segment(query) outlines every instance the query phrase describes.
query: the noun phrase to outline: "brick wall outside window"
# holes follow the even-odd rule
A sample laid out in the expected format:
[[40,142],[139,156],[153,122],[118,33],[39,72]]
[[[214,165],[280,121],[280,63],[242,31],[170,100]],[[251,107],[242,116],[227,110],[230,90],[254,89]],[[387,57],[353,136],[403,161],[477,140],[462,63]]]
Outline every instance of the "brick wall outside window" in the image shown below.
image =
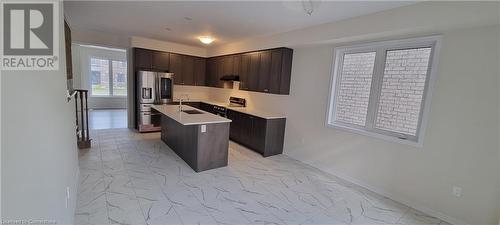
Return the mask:
[[361,53],[345,54],[340,79],[340,88],[336,104],[336,120],[347,123],[363,126],[365,125],[370,93],[374,65],[376,53],[374,52],[370,52],[366,53]]
[[379,103],[378,111],[375,123],[375,127],[381,129],[415,136],[418,129],[418,122],[424,90],[431,51],[431,48],[419,48],[417,49],[393,50],[387,52],[386,60]]

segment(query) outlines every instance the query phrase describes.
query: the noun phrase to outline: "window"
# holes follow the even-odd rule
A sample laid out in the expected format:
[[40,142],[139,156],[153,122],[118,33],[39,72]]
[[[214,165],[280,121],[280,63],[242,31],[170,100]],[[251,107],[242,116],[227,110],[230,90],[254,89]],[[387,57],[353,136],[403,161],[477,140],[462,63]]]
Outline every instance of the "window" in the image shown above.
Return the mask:
[[121,61],[91,57],[90,62],[90,71],[91,93],[92,96],[127,96],[127,83],[126,79],[127,69],[127,64],[125,61]]
[[327,122],[329,126],[398,142],[421,146],[430,102],[430,93],[434,77],[439,41],[439,37],[434,36],[422,38],[399,40],[335,48],[335,58]]

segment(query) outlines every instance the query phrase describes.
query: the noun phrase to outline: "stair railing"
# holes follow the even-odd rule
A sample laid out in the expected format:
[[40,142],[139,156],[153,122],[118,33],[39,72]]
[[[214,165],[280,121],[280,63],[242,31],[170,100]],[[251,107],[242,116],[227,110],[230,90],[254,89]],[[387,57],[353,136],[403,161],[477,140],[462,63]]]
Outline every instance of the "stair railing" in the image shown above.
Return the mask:
[[75,98],[76,125],[77,144],[79,149],[91,148],[91,142],[88,123],[88,90],[78,89],[73,90],[76,92],[74,96]]

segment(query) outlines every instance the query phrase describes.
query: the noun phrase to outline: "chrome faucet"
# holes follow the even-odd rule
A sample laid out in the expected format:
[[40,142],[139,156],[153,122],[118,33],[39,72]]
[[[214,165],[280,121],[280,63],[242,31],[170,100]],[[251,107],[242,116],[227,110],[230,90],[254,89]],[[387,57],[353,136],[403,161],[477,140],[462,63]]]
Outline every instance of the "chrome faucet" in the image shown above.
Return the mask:
[[185,100],[189,100],[189,95],[187,94],[182,94],[181,96],[180,94],[179,101],[179,111],[182,111],[182,103],[184,99],[183,97],[185,97]]

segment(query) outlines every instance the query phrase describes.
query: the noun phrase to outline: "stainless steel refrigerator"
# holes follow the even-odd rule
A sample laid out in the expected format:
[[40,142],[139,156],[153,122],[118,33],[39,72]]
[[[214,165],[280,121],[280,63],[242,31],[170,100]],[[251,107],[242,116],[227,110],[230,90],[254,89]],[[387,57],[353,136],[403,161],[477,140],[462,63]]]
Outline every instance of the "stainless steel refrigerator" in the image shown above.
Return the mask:
[[144,132],[159,131],[161,128],[161,115],[157,112],[152,111],[151,106],[154,104],[166,104],[172,102],[173,92],[173,81],[174,73],[167,73],[148,71],[137,71],[137,97],[138,101],[137,110],[138,116],[137,120],[138,122],[138,132]]

